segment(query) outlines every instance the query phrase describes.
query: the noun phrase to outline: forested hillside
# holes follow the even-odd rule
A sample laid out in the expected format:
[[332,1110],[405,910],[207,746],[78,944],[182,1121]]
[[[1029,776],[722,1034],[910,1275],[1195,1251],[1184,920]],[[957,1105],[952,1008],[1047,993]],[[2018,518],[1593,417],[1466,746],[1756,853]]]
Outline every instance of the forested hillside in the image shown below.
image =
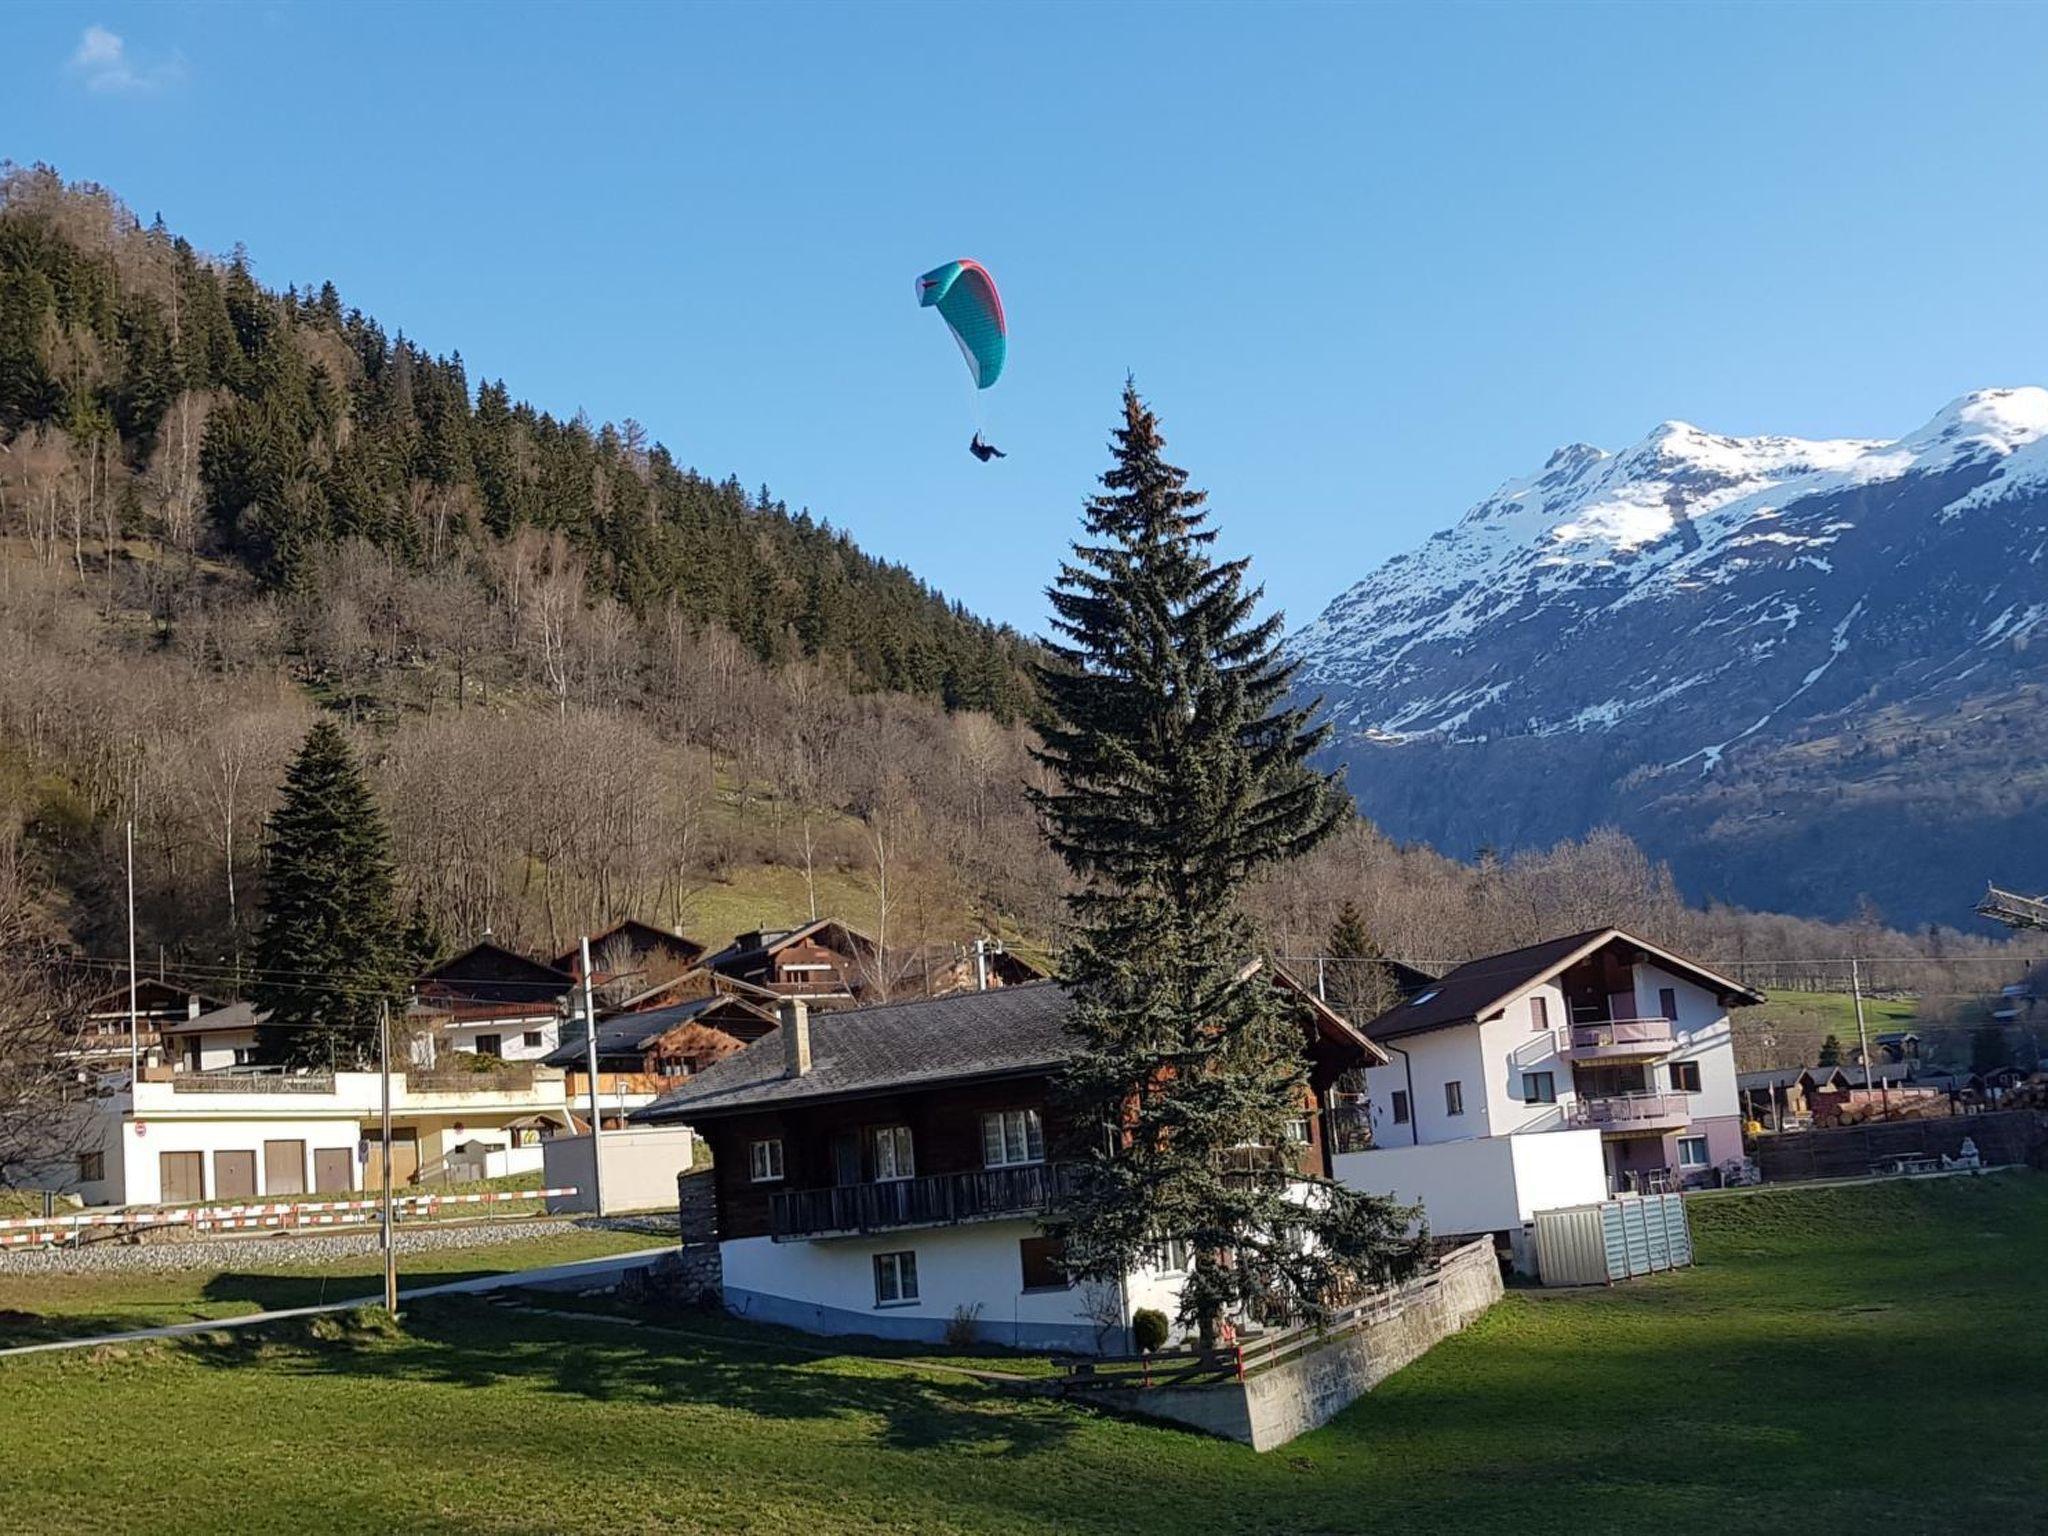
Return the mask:
[[691,625],[721,625],[770,665],[799,656],[825,660],[853,687],[898,690],[1013,719],[1024,701],[1016,636],[972,619],[903,569],[865,556],[845,534],[773,499],[683,467],[634,422],[598,427],[515,402],[502,381],[471,385],[459,354],[436,358],[343,302],[333,283],[275,294],[256,283],[244,254],[210,261],[158,223],[146,229],[112,196],[41,169],[8,171],[0,184],[0,433],[57,435],[78,461],[74,485],[45,484],[40,512],[51,535],[142,531],[156,518],[171,545],[233,558],[273,592],[305,591],[325,550],[358,539],[416,569],[499,548],[526,530],[560,534],[592,586],[640,615],[669,610]]

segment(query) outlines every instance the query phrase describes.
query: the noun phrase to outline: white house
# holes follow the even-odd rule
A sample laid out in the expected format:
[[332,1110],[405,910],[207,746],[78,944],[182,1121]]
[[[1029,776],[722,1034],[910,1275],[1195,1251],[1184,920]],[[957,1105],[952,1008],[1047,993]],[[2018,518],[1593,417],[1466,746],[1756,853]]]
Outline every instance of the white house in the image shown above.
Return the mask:
[[[1064,1026],[1071,1004],[1058,984],[1039,982],[813,1016],[801,999],[784,999],[778,1029],[683,1081],[634,1121],[692,1126],[712,1147],[724,1301],[737,1314],[817,1332],[937,1341],[956,1318],[970,1319],[983,1339],[1025,1347],[1097,1352],[1126,1350],[1135,1311],[1151,1306],[1173,1317],[1188,1263],[1185,1245],[1164,1239],[1151,1260],[1115,1284],[1070,1283],[1042,1220],[1057,1209],[1069,1175],[1051,1155],[1060,1142],[1051,1080],[1077,1047]],[[1296,1153],[1302,1167],[1328,1176],[1332,1156],[1324,1107],[1338,1078],[1384,1056],[1342,1019],[1282,977],[1296,1003],[1310,1069]]]
[[[91,1204],[170,1204],[223,1199],[268,1199],[310,1192],[335,1193],[381,1186],[382,1083],[376,1072],[163,1072],[130,1087],[126,1082],[89,1104],[95,1131],[81,1152],[69,1188]],[[531,1068],[498,1074],[393,1072],[391,1089],[393,1177],[401,1185],[443,1166],[458,1148],[476,1146],[498,1154],[505,1171],[540,1170],[544,1135],[573,1129],[560,1073]]]
[[486,1056],[511,1061],[540,1061],[562,1045],[562,1023],[577,983],[570,973],[528,958],[486,939],[428,971],[416,981],[409,1016],[421,1029],[413,1045],[419,1060],[428,1065],[447,1052]]
[[1353,1187],[1422,1201],[1437,1232],[1515,1231],[1539,1210],[1705,1179],[1743,1152],[1729,1008],[1763,1001],[1761,994],[1633,935],[1608,927],[1473,961],[1428,984],[1363,1028],[1389,1059],[1366,1073],[1373,1149],[1339,1156],[1338,1176]]

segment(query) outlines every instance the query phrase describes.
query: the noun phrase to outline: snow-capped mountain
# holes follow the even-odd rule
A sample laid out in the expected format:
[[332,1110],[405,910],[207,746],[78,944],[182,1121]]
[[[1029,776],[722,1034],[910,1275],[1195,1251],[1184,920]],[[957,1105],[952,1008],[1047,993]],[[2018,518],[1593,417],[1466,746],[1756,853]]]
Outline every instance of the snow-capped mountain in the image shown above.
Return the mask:
[[[1425,837],[1452,852],[1548,840],[1616,820],[1673,863],[1695,893],[1837,911],[1868,891],[1898,916],[1959,918],[1993,851],[2017,883],[2048,886],[2048,827],[2041,787],[2040,687],[2048,681],[2048,389],[1985,389],[1953,402],[1919,430],[1895,439],[1730,438],[1669,421],[1620,454],[1578,444],[1558,449],[1535,475],[1507,483],[1447,530],[1367,575],[1292,640],[1304,690],[1326,697],[1361,805],[1396,836]],[[1941,869],[1896,873],[1824,859],[1786,868],[1788,836],[1878,808],[1919,817]],[[2020,837],[1979,835],[2016,818]],[[2039,868],[2009,868],[2032,851]]]

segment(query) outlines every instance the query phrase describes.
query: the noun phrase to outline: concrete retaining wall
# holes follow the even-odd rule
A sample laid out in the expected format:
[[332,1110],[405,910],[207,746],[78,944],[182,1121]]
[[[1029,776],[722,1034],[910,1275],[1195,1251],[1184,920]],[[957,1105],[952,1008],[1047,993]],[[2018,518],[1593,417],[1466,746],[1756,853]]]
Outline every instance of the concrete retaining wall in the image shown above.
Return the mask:
[[1246,1381],[1208,1386],[1090,1393],[1089,1399],[1131,1413],[1175,1422],[1266,1451],[1322,1425],[1366,1392],[1486,1311],[1504,1292],[1491,1242],[1479,1241],[1458,1249],[1442,1262],[1438,1284],[1420,1292],[1397,1313],[1249,1376]]

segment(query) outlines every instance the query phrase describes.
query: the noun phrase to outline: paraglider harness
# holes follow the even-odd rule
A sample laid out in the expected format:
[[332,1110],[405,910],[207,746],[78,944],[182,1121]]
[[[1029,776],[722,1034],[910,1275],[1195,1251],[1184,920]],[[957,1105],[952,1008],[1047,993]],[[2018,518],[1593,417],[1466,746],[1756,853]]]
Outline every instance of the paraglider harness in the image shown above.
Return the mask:
[[1003,451],[983,441],[981,434],[977,430],[970,445],[970,451],[979,461],[986,463],[995,458],[1003,458],[1008,457]]

